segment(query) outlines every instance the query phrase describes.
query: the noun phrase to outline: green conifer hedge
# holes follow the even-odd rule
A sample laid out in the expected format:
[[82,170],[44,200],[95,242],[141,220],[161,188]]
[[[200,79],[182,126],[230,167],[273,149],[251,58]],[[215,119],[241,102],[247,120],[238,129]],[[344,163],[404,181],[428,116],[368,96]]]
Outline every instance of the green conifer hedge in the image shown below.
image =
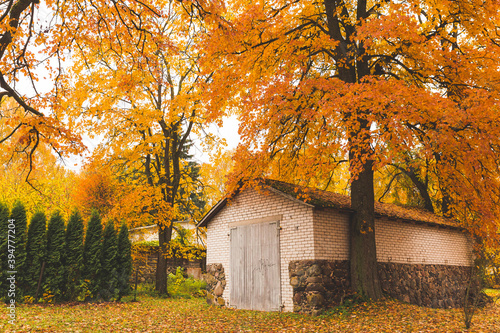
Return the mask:
[[26,263],[27,267],[26,272],[26,281],[27,285],[26,294],[30,296],[35,297],[43,262],[46,260],[46,215],[42,212],[36,212],[31,219],[28,229],[27,243],[26,248]]
[[101,269],[98,275],[99,283],[99,295],[103,300],[108,301],[116,296],[117,296],[118,272],[117,260],[117,235],[112,222],[108,222],[105,227],[102,238],[101,259]]
[[27,289],[27,270],[26,255],[27,233],[27,220],[25,207],[21,202],[17,201],[12,209],[10,217],[15,226],[16,241],[15,244],[15,261],[16,281],[16,301],[23,301],[24,296]]
[[101,268],[102,232],[102,226],[101,219],[97,211],[93,210],[88,224],[84,243],[83,266],[82,278],[86,281],[88,290],[90,294],[88,298],[96,298],[98,295],[100,285],[99,281]]
[[66,269],[65,282],[65,299],[71,301],[76,300],[81,291],[80,289],[82,281],[81,276],[83,268],[83,253],[84,227],[83,220],[79,212],[75,210],[70,216],[66,230],[65,239],[65,249],[63,257],[63,263]]
[[46,249],[47,253],[46,260],[46,266],[44,278],[44,290],[46,294],[53,295],[54,301],[61,301],[64,290],[64,278],[66,274],[65,266],[63,260],[63,256],[65,249],[65,228],[64,221],[59,211],[56,211],[50,218],[47,229],[47,245]]
[[130,294],[130,282],[129,284],[132,269],[131,242],[130,242],[128,229],[125,223],[122,223],[118,236],[118,248],[117,255],[118,279],[118,301],[124,296]]

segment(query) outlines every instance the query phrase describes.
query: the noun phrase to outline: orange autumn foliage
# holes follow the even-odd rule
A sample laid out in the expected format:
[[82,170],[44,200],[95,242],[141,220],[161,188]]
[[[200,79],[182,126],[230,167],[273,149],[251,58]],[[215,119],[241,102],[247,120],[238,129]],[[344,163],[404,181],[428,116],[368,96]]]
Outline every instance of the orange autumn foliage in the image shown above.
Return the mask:
[[[165,251],[172,236],[173,221],[199,217],[200,213],[190,194],[200,192],[200,185],[189,156],[191,141],[197,136],[210,145],[215,141],[208,135],[204,136],[204,126],[210,118],[200,100],[204,93],[202,83],[208,80],[210,76],[201,72],[198,64],[199,50],[192,47],[199,40],[202,29],[195,21],[185,21],[184,4],[173,1],[152,0],[145,2],[126,2],[129,11],[123,9],[120,4],[109,10],[106,3],[85,7],[95,15],[82,17],[82,22],[95,28],[84,38],[78,40],[79,46],[72,55],[74,62],[59,86],[64,93],[59,95],[60,108],[56,111],[60,117],[69,119],[82,130],[103,138],[103,142],[93,151],[93,160],[113,172],[125,189],[120,195],[120,200],[109,214],[126,218],[131,226],[147,222],[158,224],[160,245]],[[166,269],[159,266],[156,282],[160,293],[166,293]],[[71,28],[77,29],[81,23],[67,22]],[[157,265],[167,265],[162,255]],[[112,17],[116,11],[124,15]],[[72,8],[73,4],[67,4],[68,8]]]
[[86,168],[80,175],[77,180],[73,196],[75,202],[81,211],[86,216],[90,216],[92,210],[97,210],[102,218],[106,218],[111,209],[113,208],[118,200],[118,190],[116,182],[110,173],[105,170],[90,168]]
[[500,90],[500,71],[496,65],[500,60],[500,45],[495,31],[500,19],[499,9],[495,1],[458,3],[445,1],[351,2],[325,0],[319,3],[266,1],[246,3],[231,1],[222,7],[212,3],[212,10],[205,12],[210,29],[209,37],[203,45],[207,52],[203,60],[207,69],[215,70],[213,81],[208,87],[207,104],[214,113],[219,109],[238,110],[241,127],[242,142],[236,155],[237,167],[233,183],[241,177],[250,178],[270,174],[280,178],[294,173],[304,183],[310,176],[335,169],[341,159],[349,159],[354,181],[367,159],[373,159],[375,171],[400,160],[404,153],[410,151],[419,157],[435,161],[431,165],[454,197],[453,212],[470,229],[486,238],[494,235],[496,228],[489,221],[498,221],[499,138],[498,113]]
[[446,210],[480,240],[489,241],[499,237],[500,206],[500,172],[499,164],[500,130],[498,113],[500,98],[500,45],[497,33],[500,11],[497,1],[379,1],[279,1],[265,0],[245,2],[235,0],[225,2],[195,2],[193,13],[202,17],[208,28],[207,38],[201,47],[205,52],[202,62],[203,68],[214,75],[207,85],[206,104],[211,113],[238,112],[242,142],[235,155],[236,165],[231,181],[234,190],[242,180],[269,177],[285,179],[291,176],[298,183],[307,184],[317,176],[321,185],[345,159],[349,162],[351,203],[355,213],[351,222],[351,283],[356,290],[378,299],[381,293],[377,283],[374,232],[362,236],[359,230],[371,230],[374,222],[374,172],[390,164],[405,163],[408,151],[416,157],[409,165],[416,168],[419,161],[426,161],[439,186],[434,193],[437,201],[447,199]]

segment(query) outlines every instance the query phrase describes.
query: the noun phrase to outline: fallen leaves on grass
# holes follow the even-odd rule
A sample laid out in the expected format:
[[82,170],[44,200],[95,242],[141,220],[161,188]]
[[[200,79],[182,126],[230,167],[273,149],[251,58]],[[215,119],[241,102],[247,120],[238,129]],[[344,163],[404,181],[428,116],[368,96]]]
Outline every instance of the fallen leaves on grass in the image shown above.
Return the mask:
[[0,314],[0,331],[7,332],[225,332],[405,332],[498,332],[500,328],[500,305],[491,305],[478,311],[473,320],[473,327],[469,330],[464,330],[463,313],[460,309],[431,309],[405,304],[391,300],[361,304],[346,313],[328,314],[316,317],[291,313],[272,313],[221,308],[206,305],[203,299],[159,299],[148,297],[141,297],[140,302],[64,305],[23,305],[17,308],[16,326],[9,325],[6,310]]

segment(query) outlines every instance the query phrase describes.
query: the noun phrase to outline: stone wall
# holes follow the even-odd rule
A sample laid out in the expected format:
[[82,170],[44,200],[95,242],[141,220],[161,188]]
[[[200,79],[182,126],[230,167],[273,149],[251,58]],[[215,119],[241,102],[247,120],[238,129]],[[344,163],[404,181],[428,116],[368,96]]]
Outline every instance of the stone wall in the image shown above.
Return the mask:
[[[158,254],[154,252],[143,251],[136,253],[133,263],[133,272],[131,278],[135,282],[135,274],[137,269],[139,283],[154,283],[156,279],[156,269],[158,257]],[[171,273],[175,274],[177,267],[183,267],[186,275],[191,275],[195,278],[201,279],[201,272],[205,270],[207,260],[203,259],[194,260],[190,261],[185,259],[179,259],[177,258],[173,259],[169,258],[167,261],[167,273]]]
[[207,303],[222,306],[224,306],[226,303],[223,297],[224,290],[226,286],[226,277],[223,265],[219,263],[216,263],[207,265],[207,273],[203,275],[203,279],[205,280],[207,284],[206,288],[207,292]]
[[323,309],[339,304],[342,300],[349,292],[349,276],[349,261],[310,260],[298,260],[291,261],[289,265],[290,283],[293,289],[293,301],[294,305],[293,312],[299,312],[316,313]]
[[[388,295],[401,301],[433,308],[454,308],[463,306],[464,295],[469,282],[471,268],[463,266],[431,265],[388,263],[378,263],[378,270],[383,292]],[[344,297],[351,294],[350,285],[349,261],[307,260],[290,261],[289,268],[290,284],[293,289],[293,312],[317,313],[326,308],[340,304]]]
[[463,306],[465,292],[470,280],[471,267],[460,266],[408,264],[386,263],[379,263],[378,266],[379,275],[384,293],[392,297],[402,301],[423,306],[435,308],[455,308]]
[[136,275],[137,273],[137,279],[139,283],[154,283],[156,279],[156,269],[158,254],[156,253],[141,252],[140,254],[136,255],[133,261],[133,270],[131,278],[135,281]]

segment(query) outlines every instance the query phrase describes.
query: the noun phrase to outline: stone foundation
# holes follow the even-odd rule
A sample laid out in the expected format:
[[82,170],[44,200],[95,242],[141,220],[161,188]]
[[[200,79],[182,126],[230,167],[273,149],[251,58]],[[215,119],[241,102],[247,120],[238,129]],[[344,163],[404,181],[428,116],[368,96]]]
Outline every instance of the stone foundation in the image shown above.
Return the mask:
[[[402,301],[423,306],[437,308],[454,308],[463,306],[465,291],[469,282],[471,268],[462,266],[431,265],[388,263],[378,263],[378,270],[382,288],[385,294]],[[317,313],[323,309],[340,304],[344,297],[351,294],[350,285],[349,261],[308,260],[290,261],[289,267],[290,283],[293,288],[293,296],[294,312]]]
[[432,265],[414,264],[378,263],[379,276],[384,293],[392,297],[405,302],[422,306],[436,308],[455,308],[463,306],[465,292],[470,280],[471,268],[462,266]]
[[[135,282],[135,273],[137,269],[139,283],[155,283],[156,279],[156,270],[158,258],[158,253],[151,251],[141,251],[134,254],[133,271],[130,281]],[[201,277],[201,273],[205,267],[206,259],[195,259],[190,261],[185,259],[171,258],[167,258],[167,274],[175,274],[177,267],[183,267],[186,277],[190,275],[195,278],[200,279]]]
[[294,312],[316,313],[322,309],[338,305],[349,292],[350,278],[348,261],[309,260],[302,260],[298,261],[291,261],[289,265],[290,283],[293,288],[293,296]]
[[156,270],[158,254],[157,253],[141,252],[135,255],[133,263],[133,273],[131,277],[131,281],[135,281],[135,276],[137,272],[138,283],[155,283],[156,279]]
[[222,297],[224,290],[226,286],[226,281],[224,269],[222,264],[208,264],[207,267],[207,273],[203,275],[203,279],[206,281],[207,285],[206,287],[207,291],[207,304],[214,304],[220,306],[225,306],[225,301]]

